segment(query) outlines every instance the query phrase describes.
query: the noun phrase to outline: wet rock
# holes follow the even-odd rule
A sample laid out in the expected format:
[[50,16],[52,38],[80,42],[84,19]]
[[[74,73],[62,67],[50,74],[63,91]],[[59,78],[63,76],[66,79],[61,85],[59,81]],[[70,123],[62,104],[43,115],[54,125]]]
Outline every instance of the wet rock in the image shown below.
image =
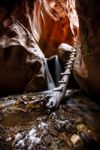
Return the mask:
[[43,122],[41,122],[38,126],[39,128],[43,130],[44,128],[44,130],[48,128],[48,124],[47,124]]
[[87,134],[90,139],[95,139],[96,138],[93,132],[94,131],[89,130],[88,129]]
[[91,144],[91,141],[96,141],[96,139],[94,133],[90,130],[86,131],[88,132],[82,133],[81,131],[80,136],[82,138],[85,143],[90,144]]
[[68,122],[68,124],[66,121],[65,127],[66,131],[71,133],[75,133],[76,132],[76,128],[75,127],[72,123]]
[[64,130],[71,133],[75,133],[76,132],[76,128],[75,127],[71,122],[67,120],[63,121],[59,120],[56,120],[55,125],[55,129],[59,131],[63,131]]
[[47,147],[44,145],[37,145],[36,149],[39,150],[47,150]]
[[11,142],[12,141],[12,137],[8,137],[6,140],[6,142]]
[[59,147],[57,142],[53,142],[50,148],[53,150],[54,149],[55,150],[59,150]]
[[70,139],[72,143],[74,146],[78,146],[82,144],[82,141],[79,135],[75,134],[74,133],[71,137],[71,139]]
[[15,146],[17,148],[24,148],[25,146],[24,140],[19,140]]
[[28,133],[30,143],[35,144],[35,145],[40,143],[41,142],[41,138],[39,137],[37,137],[36,129],[32,128],[29,132],[29,135]]
[[61,43],[63,44],[60,44],[58,48],[59,52],[58,55],[59,53],[59,58],[61,62],[63,65],[64,66],[65,66],[68,59],[69,59],[69,55],[71,54],[73,47],[70,46],[65,43]]
[[28,150],[32,150],[33,148],[33,144],[30,144],[28,148]]
[[29,136],[32,136],[36,131],[36,129],[32,128],[29,132]]
[[77,119],[76,117],[75,123],[77,124],[81,124],[83,122],[83,118],[82,117],[78,117]]
[[80,136],[82,140],[86,143],[90,143],[90,140],[88,136],[86,136],[88,135],[84,133],[80,133]]
[[66,142],[68,146],[71,147],[72,147],[72,144],[69,137],[68,138],[68,134],[65,133],[67,132],[60,132],[59,137],[60,140],[65,142],[65,144]]
[[65,121],[56,120],[55,123],[55,129],[58,131],[63,131],[65,126]]
[[20,140],[24,137],[24,133],[17,133],[15,136],[14,140],[12,144],[12,147],[14,145]]
[[54,112],[50,114],[50,119],[57,119],[57,114]]
[[[14,149],[23,150],[51,150],[52,147],[52,150],[58,149],[59,150],[83,150],[84,146],[91,145],[91,141],[96,141],[97,137],[98,139],[96,132],[95,134],[96,129],[94,125],[93,128],[89,124],[87,121],[89,121],[84,117],[85,113],[80,115],[80,111],[75,112],[72,107],[72,111],[69,111],[69,109],[63,109],[63,107],[59,107],[55,112],[52,112],[49,116],[45,111],[44,109],[42,112],[40,108],[40,112],[36,110],[29,113],[25,113],[19,112],[13,114],[13,117],[11,117],[12,112],[9,114],[11,118],[11,124],[4,124],[1,120],[0,131],[0,135],[2,136],[0,140],[0,144],[6,144],[11,146],[11,150],[16,150]],[[76,127],[78,125],[84,125],[89,129],[90,126],[91,130],[87,130],[86,132],[81,131],[81,132],[78,131]],[[18,133],[23,134],[24,132],[24,136],[16,142],[15,143],[12,148],[12,144],[14,139],[17,134]],[[74,134],[80,137],[80,139],[77,139],[72,143],[71,139]],[[12,137],[12,141],[10,142],[6,142],[7,137]],[[75,104],[79,104],[79,101],[75,96],[76,101],[74,101]],[[13,127],[13,123],[16,119],[16,125],[15,123]],[[93,117],[93,120],[95,123],[97,119],[95,117],[95,122]],[[3,118],[5,114],[4,114],[0,116]],[[18,117],[21,116],[20,120],[19,121]],[[8,150],[8,147],[6,147],[5,150]],[[89,116],[93,114],[89,113]],[[57,130],[55,127],[57,124]],[[72,102],[73,99],[69,100]],[[23,124],[20,122],[24,121]],[[79,143],[77,144],[73,144],[74,143]],[[30,99],[31,101],[31,97],[30,95]],[[91,116],[91,120],[92,120],[92,116]],[[8,122],[10,121],[8,118]],[[75,128],[75,130],[73,129],[71,128]],[[93,129],[94,132],[91,131]],[[38,96],[37,96],[37,97],[41,98]],[[82,100],[85,101],[85,99]],[[87,107],[87,102],[86,105]],[[99,131],[98,134],[99,136]],[[25,143],[25,148],[24,146]]]
[[53,136],[56,137],[58,136],[58,134],[57,130],[55,130],[54,124],[50,124],[48,128],[48,133]]
[[78,132],[87,132],[87,130],[88,130],[86,125],[84,124],[78,124],[76,127]]

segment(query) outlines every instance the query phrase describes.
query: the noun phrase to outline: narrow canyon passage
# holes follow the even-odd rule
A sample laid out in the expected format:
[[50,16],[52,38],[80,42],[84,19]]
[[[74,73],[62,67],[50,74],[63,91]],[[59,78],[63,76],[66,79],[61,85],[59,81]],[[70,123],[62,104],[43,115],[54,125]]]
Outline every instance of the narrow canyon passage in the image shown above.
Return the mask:
[[0,2],[0,150],[91,150],[100,149],[100,108],[99,104],[100,92],[100,69],[99,65],[100,61],[99,55],[100,55],[99,49],[100,29],[99,17],[100,11],[100,4],[99,0],[93,0],[89,1],[85,0],[29,0],[4,0]]

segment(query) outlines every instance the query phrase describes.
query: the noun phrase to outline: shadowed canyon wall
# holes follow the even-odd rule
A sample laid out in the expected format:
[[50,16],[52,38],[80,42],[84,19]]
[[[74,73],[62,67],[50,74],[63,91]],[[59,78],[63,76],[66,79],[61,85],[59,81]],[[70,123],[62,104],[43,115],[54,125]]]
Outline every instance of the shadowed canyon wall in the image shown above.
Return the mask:
[[80,49],[78,49],[78,52],[74,66],[74,73],[76,77],[77,80],[82,88],[83,89],[91,96],[94,96],[95,98],[99,96],[100,98],[100,20],[100,1],[98,0],[76,0],[76,9],[78,14],[79,20],[80,37],[81,45]]

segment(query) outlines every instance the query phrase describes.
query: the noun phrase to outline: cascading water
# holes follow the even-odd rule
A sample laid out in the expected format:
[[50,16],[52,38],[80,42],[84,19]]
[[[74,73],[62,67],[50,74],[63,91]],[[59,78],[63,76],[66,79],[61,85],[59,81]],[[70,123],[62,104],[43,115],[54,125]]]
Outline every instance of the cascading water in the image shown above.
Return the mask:
[[57,87],[59,85],[60,75],[60,74],[62,70],[62,68],[57,55],[55,57],[55,82]]
[[[41,67],[42,74],[46,77],[48,90],[52,90],[55,86],[54,82],[51,75],[48,67],[47,60],[45,57],[45,56],[42,51],[39,47],[34,38],[34,35],[32,35],[19,21],[18,24],[20,24],[20,25],[24,30],[27,34],[30,39],[31,43],[30,48],[27,50],[30,52],[34,55],[34,59],[37,59],[42,65],[42,69]],[[21,44],[23,44],[22,42]],[[45,72],[45,76],[44,74]]]
[[53,90],[51,89],[55,88],[55,85],[52,77],[49,70],[47,62],[47,59],[45,57],[44,62],[45,74],[47,82],[48,90]]

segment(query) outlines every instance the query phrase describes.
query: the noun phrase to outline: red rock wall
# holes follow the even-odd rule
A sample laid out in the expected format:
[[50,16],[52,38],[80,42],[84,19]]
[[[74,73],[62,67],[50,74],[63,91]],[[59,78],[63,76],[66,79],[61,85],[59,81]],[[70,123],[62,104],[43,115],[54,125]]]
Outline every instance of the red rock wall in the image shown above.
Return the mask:
[[[35,4],[34,10],[35,10],[37,15],[35,19],[36,26],[38,27],[38,32],[39,30],[40,34],[39,44],[41,48],[44,52],[47,57],[58,53],[57,49],[58,45],[64,42],[69,44],[73,45],[75,36],[76,36],[77,32],[77,17],[74,11],[75,9],[75,7],[73,1],[69,0],[58,0],[57,2],[53,0],[43,0],[40,4],[40,1],[36,1]],[[76,25],[75,22],[72,24],[70,18],[68,18],[72,16],[75,20],[76,18]]]
[[[28,82],[29,84],[32,77],[32,83],[33,85],[31,89],[35,89],[35,87],[40,89],[44,83],[38,87],[36,84],[37,77],[34,79],[35,74],[39,72],[40,72],[40,64],[38,69],[38,66],[34,65],[34,54],[37,58],[37,53],[40,57],[41,53],[39,47],[36,49],[33,48],[38,46],[36,45],[38,44],[44,53],[46,57],[56,54],[58,50],[57,49],[58,45],[64,42],[71,44],[73,44],[75,38],[77,34],[77,24],[72,20],[77,20],[77,17],[75,13],[74,4],[72,0],[57,0],[59,1],[51,0],[14,0],[16,1],[10,0],[2,0],[4,1],[0,1],[0,91],[4,92],[18,92],[23,91],[26,87],[29,92],[30,88],[27,88],[27,87]],[[28,65],[27,62],[27,57],[31,58],[29,59],[30,63]],[[41,77],[44,82],[43,73]],[[37,70],[39,71],[34,71]],[[39,78],[38,79],[40,82]]]
[[77,17],[75,13],[75,5],[73,0],[57,0],[59,1],[51,0],[16,0],[14,1],[10,0],[9,2],[4,0],[4,4],[3,2],[0,2],[4,7],[6,12],[8,16],[6,16],[12,18],[13,23],[16,19],[26,27],[33,35],[35,39],[38,43],[40,47],[47,57],[55,54],[57,54],[57,46],[63,42],[73,45],[74,39],[77,33]]

